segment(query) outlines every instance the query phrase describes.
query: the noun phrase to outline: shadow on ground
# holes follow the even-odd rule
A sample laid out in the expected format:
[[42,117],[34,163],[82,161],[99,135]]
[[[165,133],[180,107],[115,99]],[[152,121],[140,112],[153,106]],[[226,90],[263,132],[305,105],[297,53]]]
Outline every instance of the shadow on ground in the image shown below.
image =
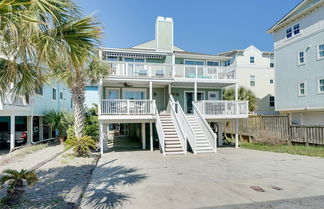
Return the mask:
[[136,172],[140,171],[136,168],[129,168],[121,166],[108,166],[116,160],[111,161],[97,167],[95,172],[96,177],[95,184],[89,185],[90,192],[86,193],[83,198],[82,206],[86,208],[103,209],[110,208],[114,208],[118,206],[132,198],[129,194],[118,192],[116,189],[117,186],[122,186],[124,185],[131,186],[137,183],[141,182],[148,177],[144,174],[139,174]]
[[284,209],[323,209],[324,207],[324,196],[322,195],[320,196],[307,197],[290,199],[277,200],[273,201],[259,202],[247,204],[227,205],[223,206],[205,207],[200,209]]
[[[80,189],[88,183],[91,177],[92,172],[95,167],[94,165],[72,166],[65,165],[67,166],[45,170],[41,170],[37,172],[39,180],[34,186],[33,188],[27,188],[22,201],[16,208],[27,209],[57,208],[64,209],[75,208],[75,203],[67,202],[65,197],[72,191]],[[92,208],[111,208],[121,204],[130,198],[129,194],[124,194],[116,191],[115,189],[117,185],[132,185],[145,179],[146,175],[136,174],[137,168],[128,168],[120,166],[107,166],[103,165],[96,168],[96,172],[102,173],[104,177],[98,181],[98,185],[92,185],[95,192],[89,196],[87,194],[86,202],[95,206]],[[0,191],[0,199],[4,197],[5,193],[4,189]],[[106,164],[112,163],[112,161]]]

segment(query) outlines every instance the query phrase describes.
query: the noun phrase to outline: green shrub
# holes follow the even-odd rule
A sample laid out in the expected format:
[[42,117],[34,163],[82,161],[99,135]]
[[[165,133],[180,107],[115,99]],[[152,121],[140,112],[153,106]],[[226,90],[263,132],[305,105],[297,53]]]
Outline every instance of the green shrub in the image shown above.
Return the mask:
[[91,136],[84,136],[80,138],[73,136],[71,137],[69,137],[65,142],[67,150],[68,149],[73,149],[74,155],[78,157],[88,157],[91,151],[91,149],[95,149],[96,148],[96,144],[95,140],[93,140]]
[[90,136],[96,141],[98,141],[99,137],[99,128],[98,113],[98,109],[97,105],[94,105],[93,107],[86,110],[85,118],[85,122],[84,135]]
[[26,185],[32,187],[38,180],[37,176],[34,171],[28,171],[23,169],[20,171],[8,169],[3,172],[5,175],[0,178],[0,188],[1,188],[5,185],[7,185],[7,195],[4,199],[3,202],[9,205],[13,205],[17,204],[20,200],[24,192],[25,183]]

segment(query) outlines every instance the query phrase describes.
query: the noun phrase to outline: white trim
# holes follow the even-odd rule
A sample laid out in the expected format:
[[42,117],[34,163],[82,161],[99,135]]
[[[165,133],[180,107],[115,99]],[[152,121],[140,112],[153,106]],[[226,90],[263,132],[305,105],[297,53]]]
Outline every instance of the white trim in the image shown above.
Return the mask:
[[145,88],[122,88],[122,99],[124,99],[124,97],[125,91],[132,92],[144,92],[144,98],[142,99],[146,99],[147,89]]
[[[307,96],[307,81],[306,80],[304,81],[298,82],[297,85],[298,85],[297,88],[298,91],[297,94],[299,97],[303,97]],[[304,94],[301,94],[300,89],[301,91],[300,84],[304,84]]]
[[104,93],[105,91],[104,99],[109,99],[108,96],[110,96],[105,94],[110,90],[117,90],[118,92],[118,98],[119,100],[121,95],[120,92],[120,88],[114,88],[108,87],[104,87]]
[[[321,43],[317,45],[317,51],[316,49],[317,53],[317,60],[321,60],[324,59],[324,55],[322,58],[320,55],[320,51],[319,47],[320,45],[324,45],[324,42]],[[324,50],[323,49],[323,51],[324,51]]]
[[[187,102],[186,93],[193,93],[194,95],[194,91],[184,91],[184,98],[183,96],[184,100],[184,111],[187,115]],[[197,91],[197,95],[198,93],[202,93],[203,95],[204,100],[203,98],[204,101],[205,99],[205,91]],[[197,97],[197,102],[198,100],[198,95]]]
[[324,91],[320,91],[320,80],[324,80],[324,77],[319,77],[317,80],[317,94],[324,94]]

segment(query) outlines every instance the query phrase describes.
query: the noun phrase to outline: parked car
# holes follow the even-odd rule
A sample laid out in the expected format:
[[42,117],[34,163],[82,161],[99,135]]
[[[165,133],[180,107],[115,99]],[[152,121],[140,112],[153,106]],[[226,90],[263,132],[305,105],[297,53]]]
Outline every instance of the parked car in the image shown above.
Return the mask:
[[[15,143],[19,145],[23,144],[27,142],[27,132],[25,131],[16,131],[15,134]],[[6,144],[4,145],[10,144],[10,132],[6,131],[0,131],[0,144]]]

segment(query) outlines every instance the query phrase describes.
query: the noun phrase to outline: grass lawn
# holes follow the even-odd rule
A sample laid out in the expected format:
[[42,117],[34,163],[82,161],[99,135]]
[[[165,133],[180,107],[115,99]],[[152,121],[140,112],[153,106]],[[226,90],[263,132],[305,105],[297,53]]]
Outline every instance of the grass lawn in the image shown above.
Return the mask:
[[296,145],[276,144],[256,143],[241,142],[240,145],[241,148],[251,149],[264,151],[268,151],[282,153],[286,153],[299,155],[303,155],[317,157],[323,157],[324,159],[324,146],[314,146]]

